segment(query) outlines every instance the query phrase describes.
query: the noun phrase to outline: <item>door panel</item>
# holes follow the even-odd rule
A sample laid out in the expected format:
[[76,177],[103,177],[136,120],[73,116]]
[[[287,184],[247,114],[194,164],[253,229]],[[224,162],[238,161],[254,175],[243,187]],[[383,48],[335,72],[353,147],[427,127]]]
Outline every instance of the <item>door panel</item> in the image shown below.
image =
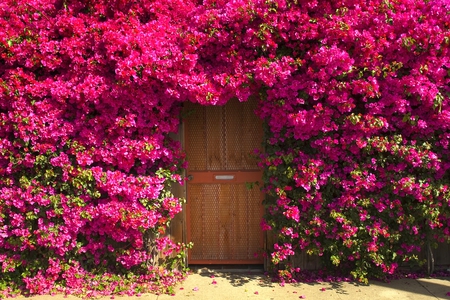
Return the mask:
[[188,241],[194,242],[194,248],[190,250],[188,261],[192,264],[205,264],[209,263],[230,264],[241,264],[262,263],[262,258],[255,258],[253,254],[263,248],[263,234],[260,228],[260,223],[263,211],[262,204],[262,194],[257,185],[249,190],[248,183],[260,182],[263,173],[258,169],[256,159],[250,155],[253,150],[261,147],[262,135],[262,123],[254,114],[255,102],[240,103],[236,101],[231,101],[223,107],[213,106],[207,107],[188,103],[185,108],[186,120],[185,130],[186,142],[185,146],[189,165],[188,172],[190,179],[187,184],[187,211]]
[[249,155],[254,149],[261,148],[262,138],[263,134],[262,129],[262,121],[253,113],[256,106],[256,101],[250,101],[241,103],[237,101],[230,101],[224,106],[202,106],[190,103],[186,103],[185,108],[186,120],[186,129],[185,133],[186,139],[186,144],[185,146],[188,157],[189,167],[189,171],[207,171],[220,170],[224,171],[233,170],[259,170],[257,166],[257,160]]

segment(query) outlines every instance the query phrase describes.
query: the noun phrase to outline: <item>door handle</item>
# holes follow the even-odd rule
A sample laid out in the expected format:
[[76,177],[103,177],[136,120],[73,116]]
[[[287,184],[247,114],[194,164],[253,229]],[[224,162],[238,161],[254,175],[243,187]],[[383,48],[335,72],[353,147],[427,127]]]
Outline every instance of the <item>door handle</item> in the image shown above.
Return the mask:
[[216,175],[214,176],[216,180],[233,180],[235,177],[235,175]]
[[191,174],[190,173],[187,177],[188,182],[189,181],[193,180],[194,176]]

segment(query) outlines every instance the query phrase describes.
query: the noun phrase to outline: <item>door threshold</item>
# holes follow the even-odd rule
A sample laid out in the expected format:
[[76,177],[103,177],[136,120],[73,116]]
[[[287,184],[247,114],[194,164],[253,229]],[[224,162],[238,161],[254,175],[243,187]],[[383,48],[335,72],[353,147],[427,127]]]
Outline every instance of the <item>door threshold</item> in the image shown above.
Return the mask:
[[213,264],[203,265],[198,264],[194,265],[189,265],[189,267],[193,273],[201,274],[202,273],[224,272],[247,273],[256,273],[256,274],[264,272],[264,264],[257,264],[241,265],[243,264],[235,265],[226,264],[220,265],[222,264],[216,264],[218,265]]

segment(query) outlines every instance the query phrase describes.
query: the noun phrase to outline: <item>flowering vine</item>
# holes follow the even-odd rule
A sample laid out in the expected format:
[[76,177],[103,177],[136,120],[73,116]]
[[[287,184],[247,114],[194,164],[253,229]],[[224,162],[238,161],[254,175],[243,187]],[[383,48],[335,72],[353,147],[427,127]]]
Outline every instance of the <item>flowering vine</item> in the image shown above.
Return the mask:
[[[6,294],[23,287],[32,294],[47,293],[55,290],[78,293],[103,282],[126,280],[117,274],[133,274],[136,283],[129,282],[132,291],[156,289],[142,283],[159,278],[167,288],[183,276],[172,267],[182,262],[168,259],[165,272],[155,267],[153,249],[180,260],[186,245],[177,245],[164,235],[169,222],[181,209],[182,201],[170,193],[170,183],[180,182],[185,159],[180,144],[168,136],[178,130],[181,104],[186,100],[206,105],[222,105],[235,96],[242,102],[253,96],[259,99],[258,115],[266,122],[265,152],[261,156],[260,166],[265,170],[263,190],[267,193],[264,229],[272,229],[279,238],[269,256],[279,266],[301,251],[321,256],[332,265],[346,268],[356,279],[365,280],[369,274],[392,274],[402,262],[416,259],[424,244],[447,240],[450,228],[448,174],[449,167],[450,27],[450,7],[446,0],[416,1],[347,0],[335,1],[295,0],[210,1],[44,0],[18,1],[8,0],[0,4],[0,86],[0,259],[2,270],[0,288]],[[121,292],[119,284],[114,289],[105,293]],[[100,286],[89,293],[100,293]]]
[[[166,290],[182,278],[185,246],[174,242],[164,235],[169,222],[181,209],[183,201],[170,194],[170,184],[181,181],[180,173],[185,164],[179,143],[168,138],[167,134],[177,130],[180,105],[175,104],[177,98],[168,92],[174,84],[169,77],[176,74],[169,69],[189,70],[189,64],[183,60],[193,54],[183,52],[177,42],[177,33],[184,14],[178,10],[179,18],[168,16],[154,4],[130,5],[122,1],[38,1],[7,1],[0,4],[0,23],[4,29],[0,35],[0,124],[0,264],[2,268],[0,287],[7,294],[16,288],[23,288],[33,294],[48,293],[56,290],[68,293],[83,294],[92,287],[92,293],[117,293],[127,286],[130,292]],[[127,278],[119,274],[134,274],[135,283],[118,284]],[[157,252],[164,257],[166,270],[155,267],[158,262]],[[109,282],[113,276],[118,290],[106,288],[104,281]],[[163,9],[168,10],[177,3],[166,3]],[[149,277],[155,282],[146,286]]]

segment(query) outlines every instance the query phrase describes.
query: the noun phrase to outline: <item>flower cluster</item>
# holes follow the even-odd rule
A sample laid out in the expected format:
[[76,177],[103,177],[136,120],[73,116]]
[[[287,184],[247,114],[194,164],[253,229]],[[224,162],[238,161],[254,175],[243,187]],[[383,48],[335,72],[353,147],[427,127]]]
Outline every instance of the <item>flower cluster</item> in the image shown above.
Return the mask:
[[[161,6],[148,2],[132,6],[123,1],[60,1],[35,0],[26,2],[4,1],[0,4],[0,24],[4,29],[0,35],[0,257],[1,272],[0,290],[14,287],[38,294],[51,292],[63,283],[68,293],[79,293],[88,287],[90,280],[80,280],[103,274],[97,281],[111,294],[116,290],[104,287],[108,276],[118,276],[114,281],[126,280],[121,274],[135,274],[141,283],[149,284],[142,276],[154,275],[154,285],[166,289],[182,278],[184,273],[172,269],[183,263],[185,246],[176,244],[165,236],[168,223],[181,209],[183,201],[170,193],[170,184],[181,183],[180,172],[185,166],[179,143],[170,139],[167,134],[177,131],[180,105],[176,102],[182,91],[175,91],[177,74],[190,72],[192,53],[180,45],[179,29],[186,18],[182,8],[187,5],[174,1]],[[158,263],[157,254],[166,256],[166,274],[153,266]],[[177,16],[171,14],[177,6]],[[130,292],[139,290],[131,287]]]
[[293,70],[286,68],[276,76],[255,76],[263,85],[259,115],[268,123],[266,152],[262,155],[261,165],[265,170],[265,191],[270,195],[265,202],[267,210],[263,227],[276,231],[279,241],[271,254],[273,264],[290,264],[289,253],[304,251],[322,256],[325,265],[344,267],[358,280],[366,280],[368,275],[392,274],[402,262],[416,259],[423,246],[448,239],[449,213],[448,175],[449,163],[447,117],[449,113],[450,81],[449,4],[444,1],[403,1],[273,1],[260,16],[267,31],[261,50],[272,64],[280,64],[288,56]]
[[414,1],[348,0],[300,0],[106,1],[5,0],[0,5],[0,115],[0,261],[2,268],[0,290],[8,290],[12,286],[23,287],[32,293],[47,293],[64,282],[70,290],[84,289],[81,279],[93,276],[100,285],[115,274],[136,274],[162,280],[166,286],[175,283],[166,276],[158,276],[151,267],[156,250],[182,259],[185,246],[175,244],[164,236],[168,223],[181,210],[182,200],[170,194],[170,183],[181,181],[180,173],[186,166],[180,144],[169,137],[179,128],[181,102],[189,101],[207,105],[222,105],[233,97],[245,102],[250,97],[257,97],[260,104],[256,112],[266,123],[265,153],[261,155],[261,167],[265,170],[263,190],[268,194],[263,229],[273,229],[279,238],[270,256],[275,264],[283,264],[300,251],[320,255],[334,266],[346,266],[356,279],[364,280],[369,272],[393,273],[400,263],[416,258],[424,243],[447,240],[450,233],[449,187],[450,89],[450,6],[447,0]]

